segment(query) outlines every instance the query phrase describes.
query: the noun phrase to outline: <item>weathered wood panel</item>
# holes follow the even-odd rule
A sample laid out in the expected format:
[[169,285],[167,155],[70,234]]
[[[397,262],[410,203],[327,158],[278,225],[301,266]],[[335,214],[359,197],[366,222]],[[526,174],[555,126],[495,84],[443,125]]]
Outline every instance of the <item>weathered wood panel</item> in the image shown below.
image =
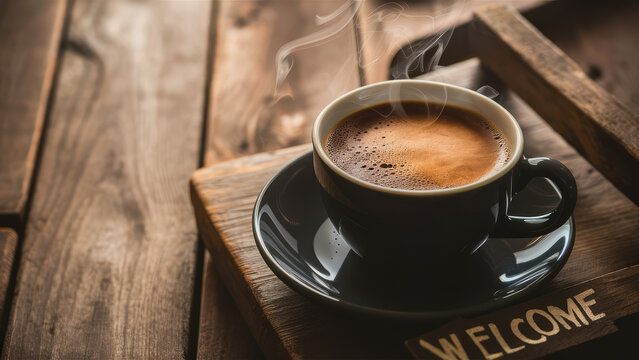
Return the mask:
[[48,127],[41,165],[23,244],[15,297],[3,351],[3,358],[185,358],[189,349],[189,324],[194,286],[197,237],[186,186],[190,173],[198,167],[204,99],[207,37],[210,11],[210,1],[123,1],[75,1]]
[[[0,228],[0,318],[3,324],[8,315],[8,311],[10,306],[11,296],[8,292],[11,280],[18,238],[16,233],[12,229],[4,228]],[[5,329],[0,329],[0,335],[4,336]]]
[[[416,1],[396,2],[381,0],[365,0],[358,18],[358,27],[360,39],[360,63],[367,84],[388,80],[393,58],[404,55],[410,56],[426,53],[427,63],[435,53],[433,45],[432,50],[426,51],[433,43],[429,41],[421,42],[425,38],[434,39],[448,30],[452,30],[451,45],[442,55],[442,65],[467,59],[471,56],[467,40],[473,11],[487,2],[483,0],[457,1]],[[512,3],[518,10],[527,12],[546,5],[548,1],[538,0],[519,0],[514,2],[507,0],[494,0],[490,3]],[[427,64],[423,70],[418,67],[406,72],[411,77],[432,70]]]
[[5,0],[0,3],[0,225],[11,226],[21,231],[22,226],[45,115],[47,103],[54,74],[67,1],[63,0]]
[[[320,42],[312,46],[304,46],[293,53],[293,66],[282,87],[279,101],[274,101],[276,77],[276,57],[279,49],[287,43],[314,34],[318,37],[329,27],[315,24],[316,15],[326,15],[336,10],[345,2],[340,0],[291,2],[278,0],[252,1],[220,1],[216,5],[211,92],[208,111],[205,165],[253,153],[307,142],[310,137],[310,127],[319,111],[335,97],[360,85],[358,71],[354,23],[348,22],[325,42]],[[219,277],[209,255],[205,256],[199,328],[198,358],[254,358],[262,355]],[[336,20],[347,20],[348,10]]]
[[636,20],[639,15],[639,2],[631,0],[620,0],[609,2],[604,2],[597,0],[559,0],[548,12],[540,12],[534,19],[524,14],[537,28],[573,60],[593,80],[605,90],[616,97],[636,113],[639,113],[639,88],[634,80],[639,78],[639,66],[634,66],[639,60],[639,24]]
[[[217,174],[224,174],[249,173],[236,184],[242,184],[242,188],[237,187],[236,195],[245,198],[243,189],[249,185],[253,188],[260,187],[264,182],[263,171],[272,174],[281,166],[282,162],[291,159],[310,148],[307,144],[299,146],[240,158],[232,161],[224,162],[218,165],[201,169],[195,172],[192,179],[191,195],[200,234],[211,256],[210,263],[221,276],[226,286],[261,349],[271,359],[282,359],[290,357],[287,351],[278,340],[272,327],[259,307],[250,294],[251,290],[240,271],[231,273],[225,270],[235,267],[234,262],[228,256],[225,246],[215,231],[200,199],[200,195],[196,188],[199,183],[198,178],[202,172],[212,168],[217,168]],[[256,275],[261,273],[270,279],[274,279],[274,275],[262,260],[253,242],[243,244],[234,249],[250,256],[254,261],[262,261],[262,266],[257,269],[245,269]],[[245,212],[251,211],[255,196],[244,201]],[[252,234],[251,225],[242,221],[244,230]],[[212,304],[214,299],[224,295],[216,292],[215,297],[210,297],[206,304]],[[259,175],[254,177],[254,171],[258,171]],[[201,319],[201,323],[212,320]],[[282,284],[284,291],[290,291]],[[209,278],[217,274],[208,274]],[[217,198],[217,193],[211,196]],[[208,338],[213,335],[203,335]],[[201,351],[197,356],[202,356]],[[212,241],[212,237],[218,239]],[[202,325],[200,337],[202,336]]]
[[[210,164],[243,155],[295,145],[308,141],[312,122],[321,109],[337,96],[359,85],[354,26],[351,21],[332,36],[326,36],[325,29],[334,29],[330,26],[316,24],[316,16],[329,14],[339,9],[344,2],[340,0],[291,2],[278,0],[256,1],[220,1],[216,35],[207,134],[205,163]],[[276,78],[276,56],[280,48],[287,43],[296,49],[291,70],[276,97],[274,89]],[[316,41],[305,40],[290,44],[294,40],[304,39],[312,33]]]
[[[301,147],[248,157],[198,170],[192,178],[192,194],[200,231],[219,272],[265,353],[270,357],[316,358],[323,357],[404,357],[409,355],[402,345],[405,340],[430,330],[429,325],[415,326],[388,323],[352,317],[317,304],[291,290],[271,273],[255,246],[251,226],[251,213],[255,199],[264,183],[288,160],[308,149]],[[525,153],[532,156],[549,156],[564,162],[575,175],[579,188],[579,199],[574,213],[577,231],[574,250],[565,267],[545,291],[564,288],[606,273],[637,264],[639,257],[639,209],[614,187],[513,93],[508,91],[474,59],[447,68],[427,76],[475,89],[483,85],[490,85],[501,90],[501,102],[511,111],[521,124],[525,134]]]
[[262,353],[224,284],[218,275],[209,253],[206,252],[204,262],[199,327],[197,354],[197,359],[209,359],[213,360],[224,359],[260,359],[264,357]]
[[578,66],[528,22],[513,7],[499,6],[489,6],[476,11],[477,29],[472,38],[479,56],[484,64],[493,71],[511,88],[519,94],[585,157],[634,202],[639,205],[639,188],[637,184],[639,177],[639,116],[620,101],[593,82]]
[[[533,2],[523,1],[509,2],[528,20],[581,67],[586,74],[605,90],[618,98],[635,112],[639,112],[639,90],[634,81],[639,75],[639,67],[631,66],[639,60],[639,47],[635,46],[638,40],[639,24],[635,19],[639,16],[639,2],[631,0],[621,0],[604,3],[598,0],[556,0]],[[470,18],[473,9],[487,4],[483,1],[466,2],[468,11],[461,19],[469,21],[457,25],[441,59],[440,65],[450,65],[476,56],[469,41],[477,27]],[[410,56],[418,44],[433,37],[432,30],[422,28],[408,44],[395,44],[391,46],[402,46],[392,61],[396,62]],[[410,3],[410,7],[429,6],[430,2]],[[389,70],[381,68],[379,72],[382,80],[386,79]],[[418,76],[424,72],[416,68],[410,72],[411,76]]]

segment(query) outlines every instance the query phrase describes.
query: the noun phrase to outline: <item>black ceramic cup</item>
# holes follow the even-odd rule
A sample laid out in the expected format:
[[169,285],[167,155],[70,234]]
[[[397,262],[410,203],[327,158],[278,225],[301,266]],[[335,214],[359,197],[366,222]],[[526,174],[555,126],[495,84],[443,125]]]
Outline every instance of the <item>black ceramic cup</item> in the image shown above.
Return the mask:
[[[440,264],[462,259],[476,250],[489,238],[510,237],[530,237],[544,234],[554,230],[568,220],[576,204],[577,190],[575,181],[569,170],[558,161],[546,158],[527,158],[523,156],[523,134],[518,124],[510,113],[494,101],[474,91],[443,83],[415,80],[396,80],[369,85],[353,90],[330,103],[319,115],[314,125],[312,136],[314,171],[321,188],[322,198],[330,220],[344,239],[360,257],[373,263],[404,267],[420,267],[425,264]],[[329,159],[324,148],[329,131],[341,120],[358,110],[379,104],[399,101],[425,101],[455,105],[481,114],[503,133],[510,145],[510,159],[500,170],[475,182],[458,187],[432,190],[408,190],[380,186],[355,177],[341,169]],[[558,206],[551,212],[532,217],[513,216],[507,211],[515,193],[523,188],[534,177],[548,178],[562,196]]]

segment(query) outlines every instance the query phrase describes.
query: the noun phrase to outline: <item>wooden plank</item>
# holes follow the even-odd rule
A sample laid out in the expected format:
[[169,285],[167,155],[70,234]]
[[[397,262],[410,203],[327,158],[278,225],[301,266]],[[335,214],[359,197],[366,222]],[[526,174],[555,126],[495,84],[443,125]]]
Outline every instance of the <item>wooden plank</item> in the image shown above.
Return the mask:
[[[8,315],[9,307],[10,309],[11,294],[8,293],[11,280],[15,256],[16,247],[18,242],[17,234],[11,229],[5,228],[0,228],[0,318],[3,324]],[[4,329],[1,329],[1,333],[4,337]]]
[[[635,112],[639,112],[639,89],[632,80],[639,75],[639,69],[629,65],[639,61],[639,47],[635,46],[639,38],[639,23],[635,20],[639,14],[639,3],[632,0],[622,0],[606,3],[596,0],[560,0],[551,2],[533,11],[523,12],[521,14],[580,66],[584,72],[601,87],[619,99]],[[573,11],[576,7],[580,11]]]
[[266,1],[250,1],[224,1],[219,3],[219,13],[209,108],[210,117],[207,130],[205,163],[210,164],[243,155],[295,145],[308,141],[312,122],[321,109],[337,96],[359,85],[355,36],[352,23],[347,25],[327,42],[317,42],[293,53],[294,57],[293,67],[279,93],[282,97],[273,104],[277,51],[285,44],[314,33],[318,38],[325,26],[315,25],[315,15],[326,15],[339,8],[344,2],[340,0],[291,2],[274,0]]
[[0,155],[0,224],[21,230],[22,226],[44,120],[48,98],[54,74],[67,1],[61,0],[42,1],[38,0],[7,0],[0,2]]
[[[391,2],[383,0],[365,0],[358,16],[358,27],[360,39],[360,62],[367,83],[373,83],[395,78],[400,74],[412,77],[434,69],[423,69],[417,68],[405,72],[401,70],[393,76],[389,71],[393,71],[393,61],[405,55],[409,57],[424,54],[430,59],[435,51],[427,51],[434,39],[448,30],[453,30],[449,45],[443,54],[439,65],[448,65],[471,57],[467,40],[473,11],[486,3],[482,0],[460,1],[423,1]],[[495,0],[490,3],[511,3],[522,12],[531,12],[550,3],[543,0],[519,0],[515,2],[504,0]]]
[[206,1],[76,1],[72,11],[69,37],[64,51],[40,168],[23,244],[16,290],[2,358],[187,358],[189,349],[190,317],[194,286],[197,237],[186,186],[190,173],[198,166],[204,101],[206,50],[210,3]]
[[[635,45],[639,42],[639,24],[636,20],[639,15],[639,2],[630,0],[622,0],[605,3],[595,0],[578,2],[579,11],[570,11],[569,3],[565,6],[552,17],[546,18],[544,22],[534,23],[546,36],[579,65],[587,75],[605,90],[616,97],[636,113],[639,113],[639,88],[634,80],[639,78],[639,67],[630,65],[639,62],[639,46]],[[570,20],[567,24],[564,14],[571,13]]]
[[637,184],[639,177],[639,116],[615,97],[604,90],[587,77],[580,68],[559,49],[541,34],[512,7],[489,6],[476,12],[477,28],[472,41],[482,62],[504,80],[507,85],[522,96],[543,117],[583,155],[635,203],[639,205],[639,188]]
[[[198,319],[198,327],[196,357],[200,359],[256,359],[264,358],[256,342],[220,278],[216,272],[209,253],[205,251],[203,262],[202,277],[200,285],[201,289]],[[225,49],[216,49],[217,41],[217,34],[226,31],[223,26],[236,26],[243,25],[242,21],[237,22],[223,22],[229,14],[220,14],[220,2],[213,2],[211,9],[211,21],[209,35],[209,56],[208,63],[212,65],[216,51],[224,53]],[[205,130],[212,122],[212,113],[218,109],[209,109],[205,122]],[[209,152],[205,151],[205,162],[210,159]],[[228,9],[228,5],[236,5],[227,3],[221,8]],[[208,146],[206,140],[202,145],[205,150]],[[223,73],[216,76],[224,76]]]
[[[339,8],[344,2],[340,0],[319,2],[309,1],[292,2],[273,0],[269,1],[223,1],[217,3],[215,31],[213,69],[207,126],[205,165],[261,151],[289,146],[308,141],[311,125],[316,115],[332,98],[359,85],[355,36],[353,23],[349,24],[326,43],[293,53],[294,66],[282,90],[291,92],[294,98],[286,97],[272,104],[276,77],[276,56],[278,50],[287,43],[326,28],[315,24],[315,15],[326,15]],[[214,359],[225,358],[254,358],[262,356],[245,323],[215,271],[215,267],[208,252],[205,256],[199,327],[198,358]]]
[[[527,4],[521,1],[511,2],[522,14],[529,21],[579,65],[587,75],[605,90],[614,95],[635,112],[639,112],[639,87],[635,86],[633,79],[639,77],[639,68],[629,65],[639,61],[639,47],[635,46],[638,40],[639,24],[635,19],[639,16],[639,2],[631,0],[620,0],[603,4],[600,0],[556,0]],[[471,34],[476,28],[469,16],[466,23],[457,24],[448,45],[441,58],[440,65],[450,65],[476,56],[468,41]],[[394,57],[392,62],[397,62],[411,55],[418,44],[432,38],[433,34],[422,29],[419,37],[403,45]],[[417,68],[410,72],[411,77],[420,75],[425,72]],[[381,69],[382,81],[387,75],[388,69]],[[477,8],[471,5],[485,5],[479,1],[470,5],[471,10]],[[428,2],[418,2],[419,6]]]
[[224,284],[218,275],[207,251],[205,255],[205,264],[203,277],[199,327],[197,359],[258,359],[264,357]]
[[[255,246],[251,226],[251,213],[255,199],[264,183],[287,161],[308,149],[308,146],[252,156],[198,170],[192,178],[192,197],[201,234],[213,257],[216,267],[261,347],[269,357],[315,358],[322,357],[404,357],[409,355],[402,346],[405,340],[428,331],[433,326],[427,324],[415,326],[382,322],[372,319],[354,318],[317,304],[296,293],[275,277],[263,260]],[[639,209],[578,154],[529,107],[515,94],[506,90],[496,78],[481,68],[477,59],[472,59],[425,76],[475,89],[483,85],[490,85],[500,90],[502,103],[518,120],[524,130],[525,140],[525,153],[531,156],[549,156],[564,162],[575,175],[579,188],[579,199],[574,213],[577,231],[573,253],[562,271],[544,291],[562,289],[589,279],[636,264],[639,258]]]
[[[268,358],[277,359],[289,358],[288,350],[283,347],[265,316],[258,307],[259,305],[252,301],[241,300],[241,296],[247,296],[251,289],[247,287],[240,272],[230,273],[225,270],[236,265],[229,257],[220,255],[227,251],[213,226],[200,199],[201,194],[195,189],[199,186],[201,173],[210,169],[216,169],[218,173],[230,175],[244,172],[250,175],[240,181],[244,189],[249,183],[251,188],[260,187],[264,182],[264,174],[273,174],[281,166],[282,162],[289,161],[310,148],[307,144],[295,147],[244,157],[195,171],[192,178],[191,195],[199,230],[212,258],[211,260],[233,298],[261,349]],[[259,253],[253,244],[244,244],[238,251],[246,250],[254,261],[260,257]],[[266,274],[272,279],[273,275],[265,264],[256,271]],[[254,201],[255,195],[246,205],[247,209],[251,206],[250,202]],[[242,189],[237,189],[241,191],[238,195],[244,196]],[[255,177],[253,171],[261,172]],[[219,241],[211,240],[215,236]],[[251,230],[250,223],[246,229]]]

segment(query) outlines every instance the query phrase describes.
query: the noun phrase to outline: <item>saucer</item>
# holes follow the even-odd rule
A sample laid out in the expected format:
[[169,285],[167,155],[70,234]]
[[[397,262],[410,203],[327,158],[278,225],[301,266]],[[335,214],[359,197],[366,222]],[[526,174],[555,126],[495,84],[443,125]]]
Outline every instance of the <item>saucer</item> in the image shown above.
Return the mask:
[[[475,252],[459,264],[429,268],[418,271],[395,271],[376,268],[363,261],[340,236],[326,215],[320,196],[319,185],[314,176],[311,150],[285,165],[266,185],[257,199],[253,215],[253,230],[257,246],[264,260],[275,274],[290,287],[314,300],[349,311],[399,320],[429,321],[469,315],[489,310],[519,300],[535,291],[553,278],[564,265],[573,246],[575,230],[572,217],[563,225],[549,234],[532,238],[490,238]],[[551,211],[559,201],[558,193],[550,181],[540,178],[534,180],[514,198],[508,214],[523,216],[539,215]]]

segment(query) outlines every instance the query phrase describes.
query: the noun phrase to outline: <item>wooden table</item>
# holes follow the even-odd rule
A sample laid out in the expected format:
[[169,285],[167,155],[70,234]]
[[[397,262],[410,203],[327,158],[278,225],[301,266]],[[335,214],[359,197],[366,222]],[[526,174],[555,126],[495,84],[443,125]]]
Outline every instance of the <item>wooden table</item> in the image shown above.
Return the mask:
[[[274,96],[275,60],[279,47],[297,38],[317,31],[316,14],[327,15],[342,5],[343,1],[299,1],[286,0],[117,1],[6,0],[0,3],[0,336],[3,338],[3,358],[260,358],[262,355],[199,241],[188,194],[188,180],[194,169],[244,155],[308,142],[312,119],[329,100],[358,85],[386,79],[392,56],[405,42],[451,24],[468,20],[473,8],[486,2],[472,1],[452,16],[448,11],[452,1],[413,2],[401,10],[401,16],[381,18],[374,14],[400,14],[394,4],[371,0],[362,5],[357,29],[351,21],[319,46],[296,51],[295,63],[278,95],[295,94],[295,98]],[[549,36],[599,83],[636,111],[639,109],[639,89],[632,82],[638,71],[636,46],[622,47],[621,54],[604,58],[596,46],[608,43],[608,36],[590,36],[596,28],[602,35],[621,31],[617,23],[601,21],[585,12],[585,25],[571,27],[566,33],[553,30],[553,24],[545,24]],[[539,1],[520,1],[517,6],[526,9]]]

